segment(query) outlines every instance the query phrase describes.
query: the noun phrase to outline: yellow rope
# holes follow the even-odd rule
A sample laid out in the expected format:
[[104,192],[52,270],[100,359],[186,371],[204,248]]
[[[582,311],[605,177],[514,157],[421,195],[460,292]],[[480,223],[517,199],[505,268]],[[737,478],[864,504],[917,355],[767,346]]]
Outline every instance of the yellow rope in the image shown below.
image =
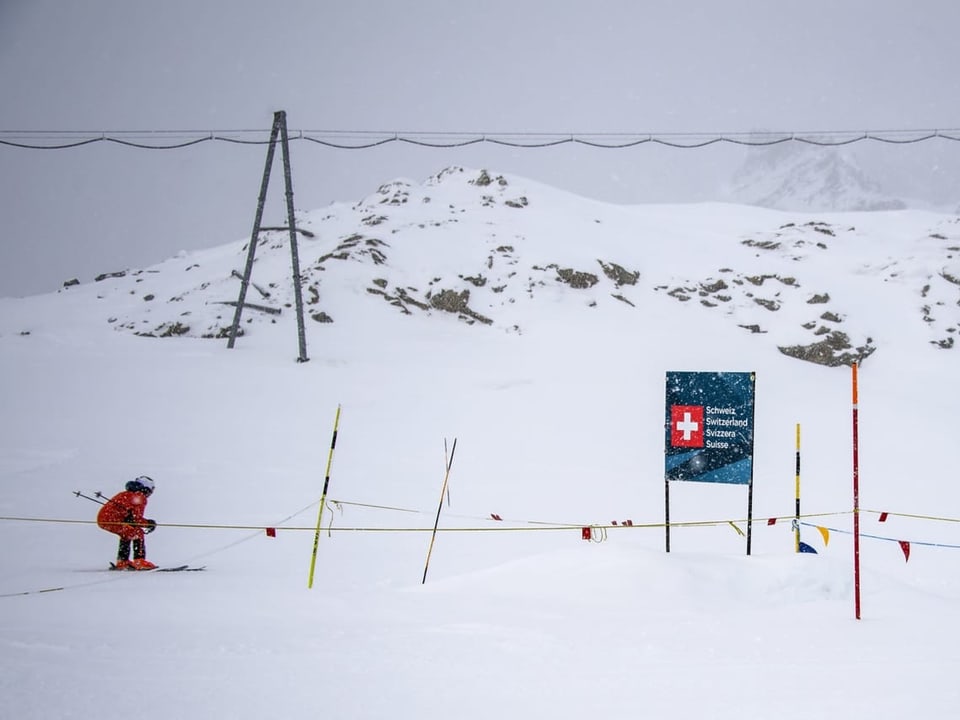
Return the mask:
[[[891,512],[884,513],[889,516],[938,521],[956,523],[960,522],[960,519],[927,515],[903,513]],[[871,513],[883,516],[884,512],[873,510],[867,510],[861,509],[860,512],[867,513]]]
[[[666,524],[662,522],[623,524],[571,523],[539,521],[506,520],[514,525],[504,525],[502,521],[491,525],[439,528],[437,532],[525,532],[543,530],[581,530],[585,527],[607,530],[646,529],[664,528]],[[315,527],[272,524],[171,523],[157,523],[157,528],[206,529],[256,531],[265,531],[270,528],[294,531],[314,531]],[[433,527],[329,527],[327,532],[431,532]],[[0,521],[29,522],[66,524],[95,525],[97,521],[65,518],[52,518],[21,516],[0,516]],[[688,521],[671,521],[670,527],[710,527],[722,525],[730,525],[742,532],[736,525],[746,523],[746,518]],[[892,516],[943,522],[960,522],[960,519],[928,515],[888,512],[887,516]],[[421,511],[341,501],[330,501],[337,505],[350,505],[417,513]],[[802,514],[801,518],[816,518],[852,514],[852,510],[831,512]],[[770,517],[753,518],[753,522],[760,523],[768,520],[791,521],[795,519],[794,514]],[[486,517],[460,515],[461,519],[490,520]],[[873,510],[860,510],[878,515],[883,513]],[[521,526],[516,523],[524,523],[530,527]]]

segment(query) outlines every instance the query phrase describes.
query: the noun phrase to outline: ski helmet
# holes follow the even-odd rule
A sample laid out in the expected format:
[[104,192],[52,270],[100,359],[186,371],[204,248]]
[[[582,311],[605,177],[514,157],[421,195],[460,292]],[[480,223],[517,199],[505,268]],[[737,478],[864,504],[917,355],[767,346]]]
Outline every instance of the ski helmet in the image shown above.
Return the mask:
[[145,476],[140,476],[126,484],[126,490],[133,492],[143,492],[150,495],[154,489],[154,482],[150,477],[143,475]]

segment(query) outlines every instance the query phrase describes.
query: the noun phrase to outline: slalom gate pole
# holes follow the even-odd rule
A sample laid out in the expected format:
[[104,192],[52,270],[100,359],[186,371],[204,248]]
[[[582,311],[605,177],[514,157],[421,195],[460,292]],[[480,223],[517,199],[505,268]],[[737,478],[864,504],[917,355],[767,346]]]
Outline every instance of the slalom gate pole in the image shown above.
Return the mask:
[[795,534],[795,552],[799,553],[800,549],[800,522],[801,512],[800,489],[800,436],[801,438],[800,424],[796,423],[796,458],[795,481],[795,520],[794,524]]
[[336,412],[332,438],[327,461],[324,484],[321,496],[312,550],[308,581],[308,589],[312,589],[313,585],[319,540],[321,532],[322,518],[329,485],[331,465],[336,443],[340,416],[342,407],[338,405]]
[[425,584],[432,552],[438,528],[439,519],[445,494],[447,490],[449,477],[456,449],[457,439],[454,438],[448,462],[446,464],[446,469],[440,496],[440,499],[426,559],[424,571],[421,584]]
[[853,516],[854,554],[855,616],[857,620],[861,619],[860,574],[860,545],[859,522],[859,469],[858,446],[858,365],[855,361],[852,365],[852,427],[853,449]]

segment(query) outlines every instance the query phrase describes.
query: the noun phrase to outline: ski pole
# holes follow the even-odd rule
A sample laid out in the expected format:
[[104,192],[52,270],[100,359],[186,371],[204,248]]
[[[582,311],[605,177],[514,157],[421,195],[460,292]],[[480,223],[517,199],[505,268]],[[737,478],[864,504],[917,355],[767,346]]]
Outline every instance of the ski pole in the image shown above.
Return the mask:
[[[105,505],[106,503],[94,497],[91,497],[85,494],[78,490],[73,493],[75,496],[84,498],[94,502],[100,505]],[[98,497],[100,495],[99,490],[97,493]]]

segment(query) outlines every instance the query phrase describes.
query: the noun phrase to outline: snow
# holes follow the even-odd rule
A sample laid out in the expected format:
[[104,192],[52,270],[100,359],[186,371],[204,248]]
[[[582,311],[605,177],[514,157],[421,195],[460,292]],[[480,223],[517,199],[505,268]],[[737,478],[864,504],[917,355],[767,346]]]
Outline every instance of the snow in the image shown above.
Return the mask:
[[[614,207],[515,178],[530,206],[476,208],[476,188],[452,178],[409,183],[407,205],[386,207],[383,227],[358,226],[364,203],[307,213],[317,241],[300,243],[304,272],[352,231],[383,232],[392,244],[387,263],[372,268],[356,258],[318,272],[322,303],[336,321],[307,324],[308,363],[297,363],[294,315],[252,320],[232,351],[223,340],[138,337],[107,318],[155,323],[178,294],[198,313],[212,300],[200,286],[238,289],[224,280],[243,255],[242,243],[179,256],[148,271],[23,299],[0,299],[0,477],[0,716],[15,718],[378,718],[601,717],[953,718],[959,701],[960,500],[951,463],[960,383],[955,353],[932,342],[956,332],[959,288],[941,277],[956,272],[960,227],[953,217],[921,212],[799,214],[728,205]],[[671,541],[664,552],[663,418],[665,372],[676,370],[757,372],[755,473],[751,556],[745,554],[746,488],[672,483],[671,522]],[[442,311],[405,315],[363,289],[372,272],[393,288],[468,275],[489,253],[475,244],[512,237],[521,280],[533,265],[554,262],[598,271],[597,257],[640,269],[640,283],[621,289],[634,306],[612,299],[609,285],[581,291],[550,282],[499,307],[479,290],[472,295],[494,322],[469,325]],[[829,291],[854,337],[872,337],[878,349],[860,367],[861,619],[854,618],[851,371],[788,359],[774,347],[801,320],[806,293]],[[73,491],[113,493],[141,473],[156,479],[147,514],[161,525],[147,540],[149,558],[163,566],[191,563],[207,571],[175,574],[104,572],[116,540],[92,524],[96,508]],[[745,274],[793,268],[802,290],[779,289],[784,307],[761,335],[738,328],[757,312],[738,299],[724,312],[670,297],[657,286],[697,281],[725,266]],[[741,240],[781,231],[791,241],[821,237],[807,222],[832,227],[828,252],[795,244],[796,257],[747,251]],[[306,586],[337,406],[342,407],[312,590]],[[802,537],[818,554],[794,554],[795,430],[802,436]],[[421,584],[449,448],[458,442],[425,584]],[[252,281],[284,281],[283,243],[274,256],[264,247]],[[464,208],[462,223],[439,229],[430,225],[449,204]],[[581,526],[605,526],[604,542],[582,541]],[[146,316],[144,286],[159,299]],[[897,543],[911,541],[909,562]]]

